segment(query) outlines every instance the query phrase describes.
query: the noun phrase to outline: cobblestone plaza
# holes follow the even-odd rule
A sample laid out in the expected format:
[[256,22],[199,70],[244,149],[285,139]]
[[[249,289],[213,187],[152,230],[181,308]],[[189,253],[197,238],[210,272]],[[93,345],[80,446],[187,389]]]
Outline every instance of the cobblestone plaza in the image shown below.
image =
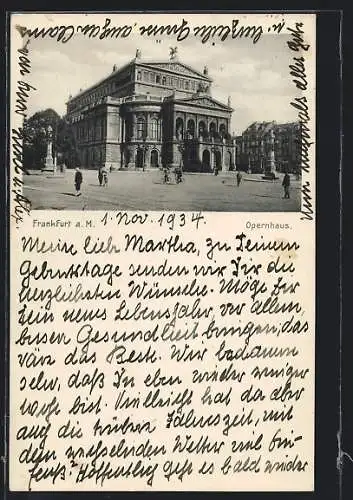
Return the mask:
[[211,211],[288,212],[300,210],[300,182],[291,178],[290,199],[283,199],[282,176],[274,181],[264,181],[258,175],[244,175],[241,184],[237,187],[235,175],[219,176],[203,174],[185,174],[182,184],[163,184],[162,175],[159,170],[150,172],[114,172],[110,174],[107,188],[99,186],[97,172],[93,170],[83,170],[82,197],[75,197],[74,182],[74,171],[68,169],[64,175],[54,175],[47,173],[24,176],[24,195],[32,202],[32,209],[87,210],[140,210]]

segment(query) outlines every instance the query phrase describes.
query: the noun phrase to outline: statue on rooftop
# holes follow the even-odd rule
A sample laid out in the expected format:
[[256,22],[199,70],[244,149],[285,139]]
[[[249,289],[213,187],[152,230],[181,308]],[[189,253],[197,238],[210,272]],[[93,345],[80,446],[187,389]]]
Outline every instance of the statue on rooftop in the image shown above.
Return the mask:
[[136,49],[136,50],[135,58],[137,59],[141,59],[142,54],[140,49]]
[[177,52],[178,50],[177,46],[173,47],[170,47],[169,52],[170,61],[171,60],[175,60],[177,56]]
[[209,89],[209,87],[208,83],[204,82],[199,82],[197,90],[198,93],[207,93]]

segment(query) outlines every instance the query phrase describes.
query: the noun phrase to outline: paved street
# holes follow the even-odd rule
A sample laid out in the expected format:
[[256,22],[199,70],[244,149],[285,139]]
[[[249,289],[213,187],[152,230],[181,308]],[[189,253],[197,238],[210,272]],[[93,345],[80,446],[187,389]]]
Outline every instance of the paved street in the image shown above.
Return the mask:
[[174,184],[163,184],[161,171],[145,172],[123,172],[119,171],[109,174],[109,185],[105,188],[98,185],[97,172],[92,170],[83,170],[82,196],[75,198],[74,181],[74,170],[69,170],[62,174],[56,174],[35,172],[31,175],[24,176],[24,195],[32,202],[32,209],[85,210],[134,210],[225,211],[263,211],[300,211],[300,182],[291,177],[291,200],[283,199],[282,176],[276,181],[262,181],[261,176],[244,174],[240,188],[236,186],[235,178],[230,175],[226,177],[201,174],[185,174],[183,183],[178,185]]

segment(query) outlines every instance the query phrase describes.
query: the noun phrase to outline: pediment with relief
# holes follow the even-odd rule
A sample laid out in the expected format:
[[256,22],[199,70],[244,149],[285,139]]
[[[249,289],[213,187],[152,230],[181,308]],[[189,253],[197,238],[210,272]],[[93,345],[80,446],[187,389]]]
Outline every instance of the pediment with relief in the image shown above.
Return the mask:
[[168,63],[168,62],[163,63],[151,62],[140,62],[145,66],[155,69],[168,70],[181,75],[186,76],[192,77],[200,79],[201,78],[205,80],[210,81],[211,79],[207,76],[195,70],[188,66],[178,62],[172,62]]
[[201,107],[213,108],[217,110],[228,111],[232,111],[232,108],[224,104],[217,101],[210,97],[206,96],[195,96],[195,97],[183,99],[178,99],[177,102],[179,102],[183,104],[200,106]]

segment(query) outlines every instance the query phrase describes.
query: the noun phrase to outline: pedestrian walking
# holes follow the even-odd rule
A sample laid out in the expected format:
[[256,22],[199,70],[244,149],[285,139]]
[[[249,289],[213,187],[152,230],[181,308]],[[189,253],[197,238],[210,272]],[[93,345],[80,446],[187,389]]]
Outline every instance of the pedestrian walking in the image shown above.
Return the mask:
[[175,175],[176,183],[178,184],[182,182],[183,181],[183,177],[182,168],[181,166],[175,168]]
[[98,177],[99,185],[102,186],[103,178],[103,176],[102,167],[99,167],[98,173]]
[[282,187],[283,185],[284,190],[284,194],[283,198],[285,199],[289,199],[290,197],[289,189],[290,187],[290,177],[288,173],[286,172],[283,178]]
[[81,185],[83,181],[83,178],[82,173],[79,167],[77,167],[75,171],[74,184],[75,184],[76,196],[80,196],[81,194]]
[[103,187],[107,187],[108,183],[108,173],[104,168],[102,172],[103,176]]
[[166,165],[164,168],[163,166],[163,183],[165,184],[169,183],[170,177],[169,173],[169,169]]
[[242,173],[241,175],[240,171],[237,171],[236,179],[237,181],[237,187],[239,187],[242,179]]

